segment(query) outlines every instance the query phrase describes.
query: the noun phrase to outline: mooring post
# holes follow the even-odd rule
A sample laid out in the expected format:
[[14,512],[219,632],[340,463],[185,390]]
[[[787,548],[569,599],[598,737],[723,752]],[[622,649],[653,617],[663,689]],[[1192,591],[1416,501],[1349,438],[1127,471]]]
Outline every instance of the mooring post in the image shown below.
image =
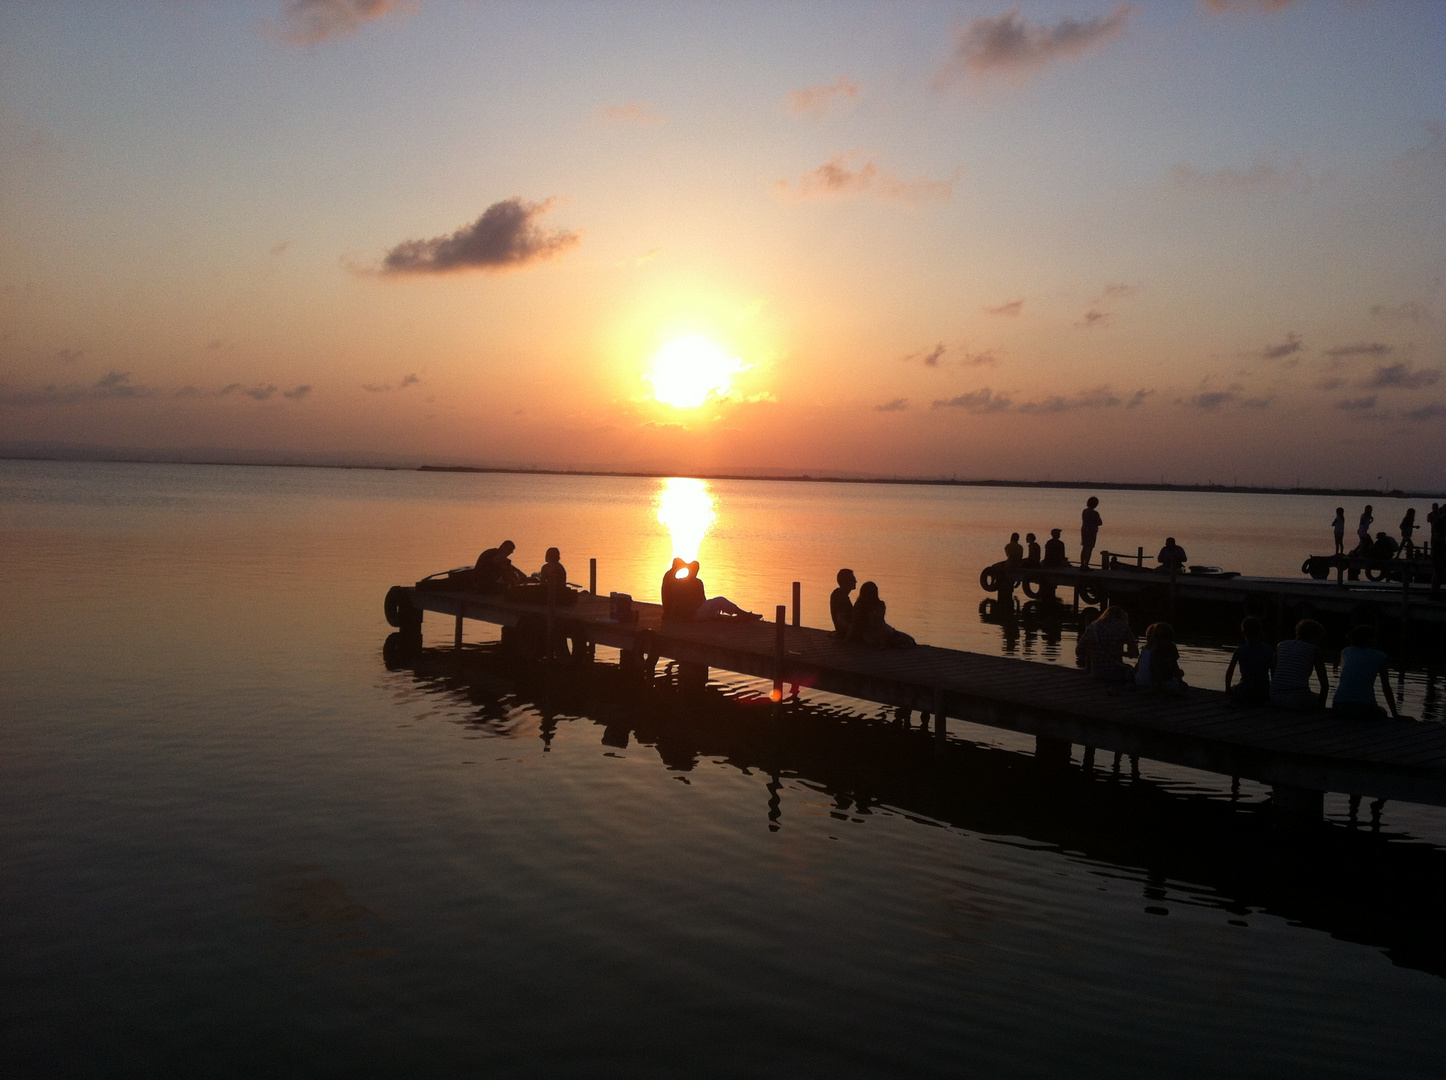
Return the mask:
[[792,584],[792,625],[796,628],[801,627],[801,582],[795,580]]
[[776,628],[774,658],[774,681],[772,695],[772,701],[778,703],[782,701],[783,693],[785,645],[785,630],[786,606],[781,604],[776,606]]
[[946,739],[945,690],[941,687],[936,687],[933,696],[933,707],[935,723],[934,729],[936,745],[942,747]]
[[463,625],[466,607],[465,602],[459,604],[458,612],[455,619],[454,638],[454,649],[460,651],[462,646],[463,636]]
[[1144,550],[1142,546],[1138,546],[1137,549],[1137,567],[1143,568]]
[[597,596],[597,559],[594,557],[589,560],[590,567],[589,572],[589,593],[593,596]]

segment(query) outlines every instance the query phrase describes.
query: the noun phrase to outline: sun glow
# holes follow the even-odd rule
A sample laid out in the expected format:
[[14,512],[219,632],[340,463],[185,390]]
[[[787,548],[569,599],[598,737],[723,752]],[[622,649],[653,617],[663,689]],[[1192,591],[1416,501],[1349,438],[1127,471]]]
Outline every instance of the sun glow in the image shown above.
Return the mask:
[[696,559],[702,541],[716,520],[714,502],[706,481],[686,478],[667,478],[657,495],[657,520],[669,531],[675,556],[690,562]]
[[739,359],[732,358],[716,343],[697,335],[685,335],[670,340],[654,357],[651,379],[656,400],[677,408],[692,408],[700,406],[712,395],[724,396],[731,390],[731,377],[743,368]]

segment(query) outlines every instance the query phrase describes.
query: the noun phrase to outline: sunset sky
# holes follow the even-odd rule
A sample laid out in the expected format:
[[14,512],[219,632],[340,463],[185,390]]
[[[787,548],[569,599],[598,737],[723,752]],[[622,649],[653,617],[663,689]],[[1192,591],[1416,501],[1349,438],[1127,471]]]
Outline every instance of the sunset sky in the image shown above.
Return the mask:
[[437,0],[173,0],[130,4],[4,3],[0,8],[0,442],[394,456],[398,461],[694,471],[771,470],[887,475],[1359,485],[1446,487],[1446,3],[1349,0],[1007,3],[498,3]]

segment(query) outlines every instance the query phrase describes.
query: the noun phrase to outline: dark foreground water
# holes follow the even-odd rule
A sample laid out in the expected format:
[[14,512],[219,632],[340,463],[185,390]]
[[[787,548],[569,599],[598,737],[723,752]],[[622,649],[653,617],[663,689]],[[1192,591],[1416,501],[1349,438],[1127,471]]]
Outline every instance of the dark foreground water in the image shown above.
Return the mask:
[[[1043,773],[1023,740],[955,722],[947,755],[877,710],[818,694],[776,716],[746,679],[716,681],[702,701],[622,693],[606,667],[586,684],[508,670],[474,629],[465,663],[430,647],[392,671],[383,661],[385,587],[470,560],[506,533],[529,568],[555,542],[578,581],[595,554],[603,587],[650,597],[674,547],[698,541],[708,587],[762,611],[804,580],[806,618],[819,622],[831,572],[844,562],[879,582],[894,622],[930,642],[998,652],[1023,646],[979,618],[977,574],[1005,533],[1077,522],[1076,493],[759,484],[673,485],[655,481],[149,466],[0,463],[0,1058],[5,1076],[680,1076],[1440,1076],[1446,1069],[1446,852],[1441,811],[1392,804],[1351,826],[1343,798],[1328,800],[1329,825],[1304,836],[1268,827],[1264,791],[1145,762]],[[1108,493],[1101,511],[1130,549],[1169,525],[1197,560],[1287,574],[1329,529],[1326,501]],[[1188,656],[1198,682],[1218,676],[1222,651],[1200,642]],[[1407,679],[1408,712],[1429,713],[1423,679]],[[428,646],[447,644],[451,629],[427,623]],[[1040,637],[1034,657],[1057,661],[1061,649]]]

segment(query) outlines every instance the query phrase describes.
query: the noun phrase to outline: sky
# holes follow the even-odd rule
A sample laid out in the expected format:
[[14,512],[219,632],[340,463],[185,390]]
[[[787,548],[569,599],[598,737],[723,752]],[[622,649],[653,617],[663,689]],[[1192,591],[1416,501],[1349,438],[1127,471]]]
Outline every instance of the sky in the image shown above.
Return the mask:
[[424,462],[698,472],[780,471],[887,476],[1446,488],[1446,4],[1423,0],[1225,0],[1010,2],[489,3],[440,0],[168,0],[146,4],[0,2],[0,446],[76,444],[156,450],[206,447]]

